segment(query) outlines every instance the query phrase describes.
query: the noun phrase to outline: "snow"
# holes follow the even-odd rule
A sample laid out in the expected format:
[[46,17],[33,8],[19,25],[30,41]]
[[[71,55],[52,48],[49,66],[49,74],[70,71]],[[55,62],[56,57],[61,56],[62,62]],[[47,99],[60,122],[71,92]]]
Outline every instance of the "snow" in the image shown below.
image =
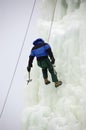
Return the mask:
[[[56,61],[55,66],[56,64],[56,68],[58,75],[58,77],[63,83],[60,87],[56,88],[54,86],[54,82],[47,86],[44,83],[42,79],[42,73],[41,71],[36,64],[36,59],[34,62],[31,74],[33,81],[28,84],[28,88],[27,86],[25,91],[26,99],[26,107],[23,113],[22,120],[22,130],[86,130],[86,87],[85,83],[86,75],[86,45],[85,47],[86,41],[85,35],[86,33],[86,13],[85,9],[86,5],[86,1],[84,0],[83,1],[77,0],[66,0],[63,2],[64,0],[58,0],[56,9],[55,14],[51,35],[49,42],[52,47],[52,48]],[[49,31],[52,15],[52,11],[55,5],[56,0],[45,0],[41,3],[41,7],[42,11],[40,17],[39,34],[37,35],[43,38],[44,38],[47,43]],[[49,78],[51,81],[51,78],[49,74]],[[60,8],[58,10],[58,7],[62,7]]]

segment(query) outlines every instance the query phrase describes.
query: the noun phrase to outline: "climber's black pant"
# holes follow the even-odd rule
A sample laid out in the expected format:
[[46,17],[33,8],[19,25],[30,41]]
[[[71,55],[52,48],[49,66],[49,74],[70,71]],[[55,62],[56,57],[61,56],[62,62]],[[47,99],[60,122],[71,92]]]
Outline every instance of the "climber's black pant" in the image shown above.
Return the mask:
[[38,66],[42,68],[43,78],[46,79],[48,78],[48,71],[47,71],[48,69],[51,75],[52,81],[54,82],[58,81],[57,75],[55,73],[52,65],[49,59],[48,58],[44,58],[46,59],[38,60],[37,61]]

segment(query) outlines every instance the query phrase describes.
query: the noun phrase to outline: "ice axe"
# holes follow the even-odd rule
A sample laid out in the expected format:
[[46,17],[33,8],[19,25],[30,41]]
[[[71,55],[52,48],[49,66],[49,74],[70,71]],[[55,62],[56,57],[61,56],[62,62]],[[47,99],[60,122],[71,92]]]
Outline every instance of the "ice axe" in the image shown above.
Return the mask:
[[54,65],[53,64],[54,74],[57,75],[57,73],[55,69],[56,66]]
[[32,81],[32,79],[30,79],[30,72],[28,72],[28,77],[27,84],[28,86],[28,83]]

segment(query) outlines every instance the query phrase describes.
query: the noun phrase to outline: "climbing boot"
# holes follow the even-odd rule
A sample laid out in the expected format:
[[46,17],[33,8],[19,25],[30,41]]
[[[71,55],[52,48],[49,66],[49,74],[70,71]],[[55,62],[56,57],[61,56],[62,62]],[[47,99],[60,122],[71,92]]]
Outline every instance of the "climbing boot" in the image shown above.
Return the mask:
[[56,82],[55,83],[55,87],[57,87],[61,85],[62,83],[62,81],[58,81]]
[[44,79],[44,81],[46,85],[50,84],[50,81],[48,79]]

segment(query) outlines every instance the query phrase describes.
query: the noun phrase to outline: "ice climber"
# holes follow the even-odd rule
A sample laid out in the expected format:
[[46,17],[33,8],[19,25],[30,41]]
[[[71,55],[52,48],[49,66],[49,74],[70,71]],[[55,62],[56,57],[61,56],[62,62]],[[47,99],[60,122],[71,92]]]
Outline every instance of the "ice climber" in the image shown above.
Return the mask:
[[42,68],[42,70],[44,81],[46,85],[51,83],[50,82],[48,79],[48,71],[49,71],[51,75],[52,81],[53,82],[55,83],[55,87],[57,87],[63,83],[60,81],[59,82],[56,74],[54,71],[53,64],[55,63],[55,59],[52,52],[50,45],[48,43],[44,43],[46,42],[42,39],[40,38],[38,39],[36,39],[33,43],[34,46],[33,47],[31,50],[31,54],[30,54],[28,62],[27,71],[30,72],[31,70],[32,65],[34,57],[36,57],[38,66]]

